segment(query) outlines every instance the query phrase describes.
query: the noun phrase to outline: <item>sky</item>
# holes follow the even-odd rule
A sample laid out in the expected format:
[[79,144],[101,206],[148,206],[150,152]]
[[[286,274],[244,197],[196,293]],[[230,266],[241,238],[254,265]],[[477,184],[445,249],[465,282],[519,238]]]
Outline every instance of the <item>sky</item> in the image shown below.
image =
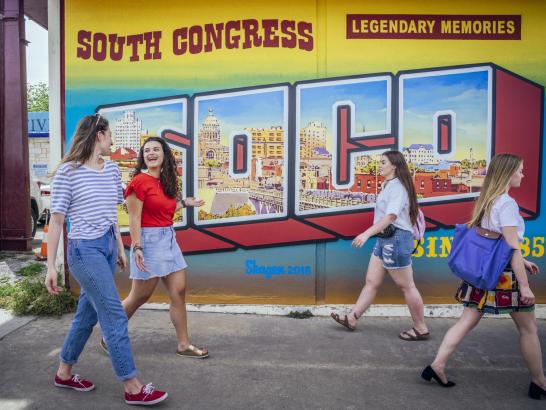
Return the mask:
[[301,90],[301,107],[300,128],[306,127],[310,121],[320,121],[325,125],[330,135],[332,131],[332,108],[333,104],[339,101],[352,101],[355,105],[355,122],[354,126],[357,132],[361,132],[364,126],[366,131],[377,131],[387,129],[387,83],[385,80],[368,82],[359,82],[355,79],[355,83],[349,84],[342,84],[326,86],[319,86],[312,88],[305,88]]
[[163,104],[159,106],[154,106],[143,108],[132,108],[128,106],[118,110],[110,109],[102,114],[110,121],[110,127],[115,130],[116,119],[122,117],[124,111],[135,111],[136,117],[142,121],[142,125],[143,131],[147,131],[148,134],[159,135],[159,130],[162,128],[173,128],[177,130],[182,130],[183,122],[183,118],[182,114],[183,110],[183,105],[180,101],[172,104]]
[[26,39],[30,42],[26,49],[27,81],[28,84],[34,84],[41,82],[48,84],[48,33],[45,29],[29,19],[25,19],[25,25]]
[[449,110],[454,112],[456,116],[456,132],[454,152],[454,158],[459,159],[468,158],[469,154],[468,148],[472,146],[476,159],[486,159],[487,123],[487,101],[488,71],[477,71],[434,76],[404,79],[404,116],[403,145],[408,146],[414,143],[433,143],[433,117],[435,112]]
[[211,108],[220,124],[221,139],[223,143],[227,145],[228,137],[232,132],[241,130],[245,128],[269,128],[273,126],[281,126],[285,123],[284,112],[284,95],[282,91],[257,92],[255,93],[250,92],[244,95],[222,97],[221,94],[217,98],[205,99],[199,102],[198,110],[199,108],[198,122],[195,126],[197,133],[200,128],[204,120],[208,115],[208,109]]

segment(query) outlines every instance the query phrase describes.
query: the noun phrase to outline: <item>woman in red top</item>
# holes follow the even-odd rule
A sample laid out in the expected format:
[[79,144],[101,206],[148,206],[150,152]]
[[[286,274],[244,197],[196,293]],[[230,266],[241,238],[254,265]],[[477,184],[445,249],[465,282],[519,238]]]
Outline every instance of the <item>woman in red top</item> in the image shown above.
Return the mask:
[[[190,198],[182,199],[176,173],[176,163],[170,148],[162,138],[150,137],[145,142],[140,150],[134,175],[125,192],[130,222],[130,233],[132,244],[130,254],[130,275],[132,286],[129,295],[122,303],[128,317],[132,316],[141,305],[147,302],[161,279],[168,291],[170,299],[170,317],[175,328],[178,340],[177,354],[184,357],[204,358],[208,356],[208,349],[193,346],[189,341],[187,329],[187,317],[185,301],[186,275],[187,264],[178,245],[173,227],[173,220],[175,212],[183,207],[203,206],[204,202],[198,199]],[[102,339],[101,346],[107,351],[106,345]]]

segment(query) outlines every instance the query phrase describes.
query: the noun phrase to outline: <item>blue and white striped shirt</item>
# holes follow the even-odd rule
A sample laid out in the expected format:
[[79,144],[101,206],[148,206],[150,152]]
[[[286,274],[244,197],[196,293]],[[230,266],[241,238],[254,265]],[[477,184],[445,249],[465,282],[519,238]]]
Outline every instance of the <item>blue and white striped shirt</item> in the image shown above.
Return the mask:
[[103,169],[99,171],[82,166],[74,167],[73,163],[66,163],[60,166],[56,173],[52,183],[51,206],[51,213],[60,213],[70,219],[70,230],[68,237],[72,239],[95,239],[101,237],[112,225],[117,224],[117,204],[124,203],[120,172],[118,167],[113,161],[105,161]]

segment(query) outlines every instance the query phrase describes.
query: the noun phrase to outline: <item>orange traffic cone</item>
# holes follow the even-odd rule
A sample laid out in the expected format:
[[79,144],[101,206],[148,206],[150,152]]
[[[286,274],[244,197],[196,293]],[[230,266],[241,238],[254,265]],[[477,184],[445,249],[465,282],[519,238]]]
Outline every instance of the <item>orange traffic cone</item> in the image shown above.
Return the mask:
[[46,224],[44,225],[43,234],[44,234],[41,245],[40,252],[40,253],[35,254],[36,259],[40,261],[44,261],[47,260],[47,241],[48,227],[48,223],[46,219]]

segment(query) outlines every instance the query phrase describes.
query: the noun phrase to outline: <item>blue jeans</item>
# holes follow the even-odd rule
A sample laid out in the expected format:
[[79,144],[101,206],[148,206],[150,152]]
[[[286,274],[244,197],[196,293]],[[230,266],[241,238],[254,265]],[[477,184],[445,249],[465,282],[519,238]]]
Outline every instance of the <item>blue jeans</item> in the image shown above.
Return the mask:
[[75,364],[93,330],[98,320],[108,347],[110,356],[114,370],[119,380],[128,380],[134,378],[137,373],[133,358],[128,332],[128,320],[118,294],[113,276],[116,268],[117,254],[116,238],[113,227],[101,237],[93,240],[80,239],[68,239],[68,263],[70,271],[81,287],[81,291],[77,309],[70,328],[62,347],[59,360],[67,364]]

